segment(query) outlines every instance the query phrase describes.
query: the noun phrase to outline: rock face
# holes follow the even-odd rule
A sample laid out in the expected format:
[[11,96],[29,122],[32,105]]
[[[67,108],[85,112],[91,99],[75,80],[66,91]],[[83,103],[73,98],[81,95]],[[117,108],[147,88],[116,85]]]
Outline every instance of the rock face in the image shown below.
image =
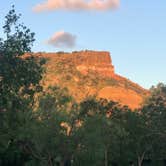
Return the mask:
[[77,70],[78,70],[83,74],[87,75],[89,71],[93,71],[99,74],[104,77],[111,76],[115,75],[114,74],[114,66],[112,65],[112,61],[109,52],[99,51],[83,51],[81,52],[76,52],[72,53],[72,55],[74,58],[74,59],[76,66]]
[[91,71],[95,72],[101,76],[106,77],[110,77],[116,74],[114,72],[114,67],[112,64],[110,53],[105,51],[91,51],[85,50],[87,51],[81,51],[77,52],[77,51],[70,53],[65,53],[61,52],[55,53],[37,53],[38,56],[43,56],[49,59],[51,59],[52,63],[54,61],[58,61],[60,60],[65,63],[68,64],[74,65],[78,71],[79,71],[83,74],[86,75]]
[[103,65],[108,64],[106,65],[111,65],[112,61],[111,60],[110,53],[105,51],[81,51],[79,52],[72,52],[72,54],[70,54],[73,59],[75,63],[75,64],[80,65],[85,65],[89,66],[98,65]]
[[59,86],[63,88],[67,88],[72,96],[78,101],[84,100],[88,95],[95,96],[98,98],[105,98],[109,100],[117,101],[123,105],[127,105],[133,109],[138,108],[143,101],[144,97],[148,95],[148,91],[141,87],[137,84],[132,82],[124,77],[120,76],[115,73],[110,54],[109,52],[101,51],[79,51],[81,52],[63,53],[65,52],[51,53],[36,53],[35,56],[43,57],[47,59],[46,68],[46,73],[44,77],[42,82],[44,87],[53,86]]

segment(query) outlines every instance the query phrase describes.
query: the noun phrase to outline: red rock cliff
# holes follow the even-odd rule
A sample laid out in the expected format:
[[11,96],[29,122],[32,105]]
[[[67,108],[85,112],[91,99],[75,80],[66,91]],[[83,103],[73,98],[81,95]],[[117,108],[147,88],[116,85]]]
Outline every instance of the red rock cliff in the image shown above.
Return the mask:
[[42,54],[37,53],[38,56],[43,56],[47,58],[51,59],[52,62],[60,59],[65,63],[70,64],[76,66],[76,69],[85,75],[88,74],[89,71],[92,71],[96,73],[101,75],[103,77],[110,77],[115,75],[114,71],[114,67],[112,64],[110,53],[106,51],[91,51],[88,50],[84,51],[77,51],[70,53],[65,53],[61,52],[57,53],[40,53]]
[[82,74],[86,74],[90,71],[93,71],[103,76],[103,77],[112,76],[114,75],[114,66],[112,65],[112,61],[110,55],[110,53],[105,51],[82,51],[80,52],[73,52],[72,54],[73,60],[76,65],[78,71],[79,70]]
[[101,51],[81,51],[77,52],[67,53],[62,52],[56,53],[36,53],[35,56],[43,57],[48,59],[46,65],[46,72],[43,78],[43,83],[44,87],[53,86],[67,87],[69,91],[71,96],[80,101],[84,99],[89,95],[95,96],[101,98],[105,98],[109,100],[117,101],[123,105],[128,105],[131,109],[138,108],[144,99],[148,95],[148,91],[124,77],[117,75],[114,71],[114,67],[112,63],[111,57],[109,52]]

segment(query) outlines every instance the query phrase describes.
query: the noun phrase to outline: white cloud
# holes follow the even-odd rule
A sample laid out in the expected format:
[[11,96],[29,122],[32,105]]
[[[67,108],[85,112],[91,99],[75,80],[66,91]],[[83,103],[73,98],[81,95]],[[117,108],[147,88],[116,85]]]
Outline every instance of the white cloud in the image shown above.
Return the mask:
[[76,43],[76,36],[70,33],[62,31],[58,31],[60,32],[56,32],[47,42],[49,44],[57,48],[71,48],[75,47]]
[[120,0],[46,0],[45,2],[38,4],[33,8],[35,12],[47,11],[54,10],[101,10],[101,11],[105,10],[109,10],[118,7],[120,3]]

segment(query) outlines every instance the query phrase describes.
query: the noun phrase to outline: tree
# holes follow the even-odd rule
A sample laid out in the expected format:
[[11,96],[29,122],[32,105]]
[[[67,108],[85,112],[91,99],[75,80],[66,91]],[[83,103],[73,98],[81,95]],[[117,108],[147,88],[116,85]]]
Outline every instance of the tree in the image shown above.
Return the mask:
[[93,98],[89,98],[81,103],[78,112],[79,110],[78,117],[78,121],[81,125],[78,131],[77,136],[79,139],[77,146],[76,152],[74,156],[74,161],[73,165],[77,166],[78,165],[100,165],[103,163],[104,157],[104,144],[102,140],[102,132],[103,126],[105,123],[105,119],[102,112],[102,108],[98,101]]
[[[80,136],[80,140],[76,155],[74,157],[74,165],[103,165],[107,166],[112,164],[115,160],[115,163],[119,163],[122,165],[123,161],[120,161],[124,155],[120,151],[122,152],[119,148],[123,148],[123,152],[126,149],[121,146],[120,145],[125,135],[125,133],[122,128],[118,122],[114,120],[115,116],[115,111],[120,110],[120,108],[119,104],[111,101],[109,103],[107,100],[103,99],[97,100],[94,98],[88,98],[80,104],[79,115],[79,120],[81,123],[81,127],[79,131]],[[119,153],[121,154],[119,158]],[[119,121],[118,119],[119,117],[117,119]]]
[[138,165],[138,166],[142,166],[143,162],[148,154],[152,147],[152,142],[150,134],[149,136],[150,131],[146,123],[146,120],[144,116],[137,110],[134,112],[129,111],[125,113],[125,115],[124,119],[126,119],[126,121],[124,125],[125,130],[128,132],[128,137],[125,139],[128,140],[128,146],[127,150],[128,154],[130,157],[130,161],[137,161]]
[[33,158],[31,162],[36,163],[39,165],[46,165],[50,166],[54,165],[58,165],[64,166],[71,165],[72,158],[77,146],[78,141],[77,136],[77,115],[78,113],[77,104],[75,104],[73,100],[68,94],[67,90],[56,87],[50,87],[40,94],[38,101],[39,101],[38,106],[34,115],[36,118],[36,125],[33,126],[33,134],[31,140],[34,146],[31,150],[33,154]]
[[146,119],[147,125],[150,131],[151,140],[153,141],[151,155],[152,161],[153,159],[155,163],[155,160],[165,160],[166,152],[166,142],[165,144],[166,136],[166,120],[165,122],[166,116],[166,85],[162,83],[160,83],[156,86],[154,86],[151,88],[150,95],[145,101],[144,105],[142,109],[142,113],[143,115]]
[[111,110],[111,114],[109,118],[110,120],[110,132],[109,147],[108,151],[109,161],[110,165],[116,166],[122,165],[127,166],[131,160],[131,154],[129,150],[128,151],[129,139],[129,132],[125,127],[125,126],[127,122],[126,116],[127,112],[130,112],[130,109],[127,107],[123,107],[116,104]]
[[[41,91],[42,89],[39,83],[42,78],[43,69],[42,66],[45,60],[36,58],[31,55],[31,47],[34,41],[34,33],[31,33],[29,29],[24,25],[19,23],[19,20],[21,15],[17,15],[13,5],[12,8],[6,16],[5,19],[5,25],[3,26],[5,38],[0,38],[0,124],[1,122],[0,131],[0,142],[1,146],[0,151],[1,155],[6,154],[4,155],[12,154],[13,158],[7,158],[8,162],[12,165],[20,165],[15,163],[14,163],[18,155],[20,155],[23,153],[22,148],[24,143],[28,140],[30,136],[29,129],[29,124],[32,119],[32,110],[34,103],[34,99],[35,93]],[[25,53],[29,53],[29,56],[25,57]],[[5,158],[0,162],[5,163]],[[18,151],[18,153],[14,152]]]
[[3,26],[4,32],[6,36],[5,39],[0,38],[0,96],[0,111],[13,110],[20,110],[20,109],[24,110],[24,107],[32,103],[35,92],[40,89],[39,82],[41,79],[43,70],[41,66],[44,62],[43,60],[39,60],[32,56],[28,56],[27,58],[23,57],[25,53],[31,54],[31,47],[34,40],[34,33],[31,33],[29,29],[25,26],[23,24],[19,24],[19,20],[20,16],[15,13],[14,6],[9,12],[5,18],[5,25]]

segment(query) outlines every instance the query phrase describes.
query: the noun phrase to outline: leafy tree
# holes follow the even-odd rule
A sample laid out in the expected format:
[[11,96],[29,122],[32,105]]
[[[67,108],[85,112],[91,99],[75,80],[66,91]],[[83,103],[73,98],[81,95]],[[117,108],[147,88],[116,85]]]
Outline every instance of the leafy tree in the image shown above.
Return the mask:
[[81,127],[79,131],[80,137],[79,144],[76,155],[74,157],[74,165],[100,165],[103,163],[104,157],[104,144],[102,140],[103,136],[103,128],[105,124],[105,118],[107,117],[102,116],[102,108],[99,102],[92,98],[89,98],[81,103],[80,105],[79,114],[79,120],[81,123]]
[[[119,127],[116,127],[116,126],[111,117],[112,117],[113,110],[115,110],[119,109],[119,107],[118,103],[112,102],[108,102],[107,100],[103,99],[97,100],[94,98],[88,98],[88,99],[84,101],[80,104],[79,115],[79,119],[81,122],[81,127],[79,131],[80,137],[79,147],[78,148],[77,153],[75,156],[74,165],[104,165],[106,166],[111,165],[112,161],[116,158],[112,158],[113,154],[114,156],[118,156],[119,152],[117,141],[118,136],[114,134],[117,133],[117,128],[120,132]],[[115,151],[114,147],[116,147],[117,151]],[[122,131],[120,133],[123,135]]]
[[152,148],[152,143],[153,143],[151,139],[150,131],[146,123],[147,122],[144,116],[137,110],[138,111],[133,112],[129,111],[125,113],[125,117],[123,118],[127,121],[124,123],[124,127],[127,132],[128,132],[128,137],[125,139],[128,140],[128,144],[127,151],[131,161],[137,161],[138,165],[139,166],[141,166]]
[[36,125],[33,126],[33,134],[31,139],[34,145],[32,150],[30,151],[34,153],[32,162],[35,166],[36,161],[40,165],[57,165],[59,164],[63,166],[71,165],[71,161],[79,139],[77,139],[77,115],[78,113],[77,106],[67,92],[66,89],[61,89],[57,87],[50,87],[43,92],[42,92],[38,99],[39,101],[38,107],[35,113],[36,121]]
[[108,143],[109,147],[108,152],[109,164],[114,166],[115,165],[122,165],[126,166],[130,164],[129,163],[131,157],[129,151],[127,151],[128,146],[129,142],[128,137],[129,134],[124,125],[125,125],[126,122],[125,115],[128,110],[128,108],[127,107],[123,107],[117,104],[115,104],[111,109],[111,114],[109,118],[110,128],[110,132],[109,133],[110,139],[109,139],[106,137],[108,139]]
[[0,93],[0,107],[1,111],[12,110],[20,110],[20,109],[24,110],[27,105],[33,103],[33,97],[36,91],[40,90],[39,82],[41,79],[43,70],[40,66],[45,62],[42,60],[37,60],[34,56],[22,57],[26,52],[30,54],[32,44],[34,41],[34,33],[31,33],[29,29],[25,26],[23,24],[19,24],[19,20],[20,16],[15,13],[14,7],[9,12],[5,18],[5,25],[3,26],[4,32],[6,36],[4,39],[0,38]]
[[148,129],[149,127],[150,131],[151,140],[153,140],[151,155],[152,160],[165,160],[166,152],[166,146],[165,142],[166,138],[166,120],[165,122],[166,116],[166,85],[162,84],[164,83],[160,83],[155,87],[154,85],[151,89],[151,93],[150,95],[145,102],[142,111],[143,116],[146,118]]
[[[39,84],[40,79],[41,81],[43,71],[42,66],[44,64],[44,60],[38,59],[32,56],[31,55],[31,47],[34,40],[34,33],[31,33],[29,29],[24,25],[19,23],[20,15],[17,15],[13,6],[5,18],[5,25],[3,26],[5,38],[0,38],[0,124],[0,145],[1,143],[0,154],[2,156],[7,156],[0,162],[4,163],[1,165],[23,165],[23,161],[16,159],[20,155],[22,156],[23,151],[23,147],[26,142],[25,140],[29,139],[30,135],[29,132],[29,123],[32,119],[32,108],[34,103],[34,99],[35,93],[43,90]],[[29,56],[25,57],[25,53],[29,53]],[[6,164],[6,160],[8,160],[8,164]],[[16,162],[21,161],[18,163]]]

